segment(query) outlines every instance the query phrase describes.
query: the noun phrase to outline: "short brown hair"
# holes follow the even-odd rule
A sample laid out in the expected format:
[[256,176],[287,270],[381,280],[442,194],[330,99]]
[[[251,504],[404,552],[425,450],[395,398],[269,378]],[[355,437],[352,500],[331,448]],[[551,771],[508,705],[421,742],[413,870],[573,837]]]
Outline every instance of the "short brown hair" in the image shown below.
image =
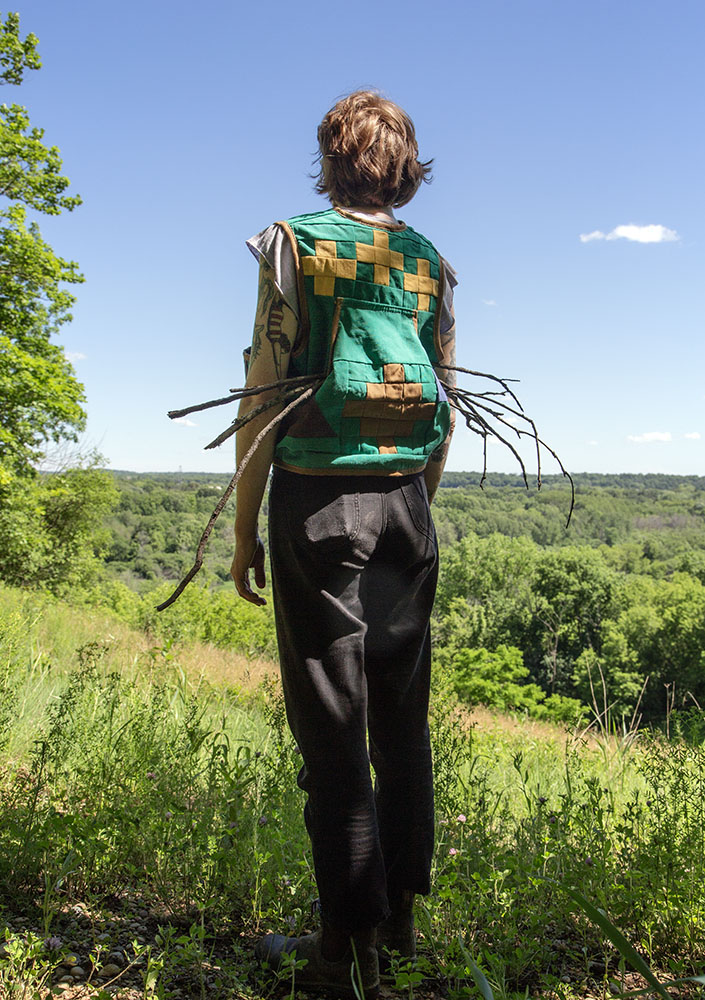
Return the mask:
[[349,206],[373,205],[381,207],[391,205],[398,207],[410,202],[422,181],[429,181],[432,161],[420,162],[413,122],[400,107],[373,91],[356,91],[336,103],[323,119],[318,129],[320,171],[317,176],[316,191],[327,196],[334,205]]

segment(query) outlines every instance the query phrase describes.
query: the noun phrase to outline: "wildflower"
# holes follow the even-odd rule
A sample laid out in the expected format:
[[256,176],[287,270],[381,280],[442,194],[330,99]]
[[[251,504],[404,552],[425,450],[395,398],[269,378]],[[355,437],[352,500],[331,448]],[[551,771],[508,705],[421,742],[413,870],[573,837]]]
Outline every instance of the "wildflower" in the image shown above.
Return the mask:
[[585,864],[590,867],[593,866],[593,862],[592,858],[588,856],[588,857],[585,858]]
[[451,847],[448,852],[451,857],[457,856],[459,852],[457,848]]
[[557,821],[557,817],[553,814],[551,814],[548,818],[548,822],[554,825]]
[[164,815],[165,819],[169,820],[173,817],[173,813],[169,810],[167,810]]
[[268,821],[267,817],[265,815],[261,815],[258,820],[258,825],[261,827],[267,825]]
[[543,805],[547,802],[547,798],[543,796],[539,796],[537,801],[539,805]]
[[155,772],[151,771],[147,771],[145,775],[147,779],[152,780],[156,780],[157,776]]
[[459,814],[456,821],[462,824],[466,823],[467,820],[465,815],[463,814]]
[[228,829],[234,829],[237,825],[236,821],[235,820],[231,820],[228,824]]
[[55,951],[59,950],[62,946],[62,939],[56,936],[52,936],[45,939],[44,944],[46,949],[51,951]]

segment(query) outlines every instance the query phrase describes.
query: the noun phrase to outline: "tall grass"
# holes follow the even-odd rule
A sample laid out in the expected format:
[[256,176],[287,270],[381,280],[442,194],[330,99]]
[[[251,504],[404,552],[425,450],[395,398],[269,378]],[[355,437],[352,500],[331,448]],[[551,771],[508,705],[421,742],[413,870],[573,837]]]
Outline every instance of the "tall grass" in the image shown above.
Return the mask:
[[[0,590],[0,903],[8,914],[24,910],[46,937],[69,903],[132,894],[160,908],[165,921],[187,918],[211,941],[269,929],[299,931],[309,928],[315,888],[295,777],[301,761],[287,733],[280,694],[274,681],[254,689],[244,659],[213,679],[197,673],[195,648],[156,642],[105,612],[76,610],[58,602]],[[457,707],[440,677],[434,699],[433,731],[438,832],[432,895],[418,904],[422,961],[418,973],[400,968],[398,982],[412,989],[418,975],[435,976],[449,997],[475,996],[486,982],[498,999],[584,989],[585,983],[605,983],[619,971],[620,953],[603,929],[575,900],[583,898],[615,924],[648,963],[679,976],[701,970],[705,957],[705,753],[701,748],[644,736],[627,743],[613,736],[577,737],[550,725],[480,714],[474,721]],[[259,988],[246,963],[232,974],[256,993]]]

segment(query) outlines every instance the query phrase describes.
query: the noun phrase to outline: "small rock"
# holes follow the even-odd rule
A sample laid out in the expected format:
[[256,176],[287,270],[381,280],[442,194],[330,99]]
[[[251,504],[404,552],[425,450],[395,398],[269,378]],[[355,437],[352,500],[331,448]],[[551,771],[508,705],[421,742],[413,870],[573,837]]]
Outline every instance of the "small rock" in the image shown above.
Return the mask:
[[79,965],[74,965],[70,970],[71,976],[75,979],[83,979],[86,977],[86,973],[84,969]]
[[6,942],[0,942],[0,958],[5,958],[7,955],[8,951]]
[[125,957],[123,952],[119,951],[111,951],[108,956],[108,961],[111,963],[120,967],[124,966],[125,962]]
[[59,978],[58,983],[70,984],[74,984],[74,977],[69,974],[65,974]]
[[110,940],[112,936],[110,933],[104,932],[96,936],[98,937],[95,939],[100,942],[104,942]]
[[121,966],[114,963],[108,963],[99,971],[98,975],[102,978],[113,978],[121,973]]

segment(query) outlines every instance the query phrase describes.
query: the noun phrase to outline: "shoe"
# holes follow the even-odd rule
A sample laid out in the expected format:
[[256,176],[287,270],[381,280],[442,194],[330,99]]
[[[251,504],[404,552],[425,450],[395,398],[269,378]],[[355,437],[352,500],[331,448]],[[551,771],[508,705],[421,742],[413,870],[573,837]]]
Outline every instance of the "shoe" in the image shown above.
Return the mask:
[[[285,957],[295,953],[295,961],[305,960],[306,964],[294,973],[294,983],[297,988],[325,991],[329,995],[351,1000],[356,1000],[356,990],[359,986],[357,969],[351,946],[340,960],[330,961],[324,958],[321,948],[323,930],[297,938],[274,934],[269,934],[258,941],[255,947],[255,955],[263,963],[267,963],[271,969],[277,972],[286,966]],[[378,958],[373,934],[356,935],[355,943],[360,977],[365,1000],[375,1000],[379,991],[379,971]]]
[[385,973],[389,971],[391,956],[396,953],[402,960],[416,960],[416,942],[413,910],[415,893],[408,891],[404,891],[399,900],[391,903],[391,915],[377,927],[377,945],[380,967]]

